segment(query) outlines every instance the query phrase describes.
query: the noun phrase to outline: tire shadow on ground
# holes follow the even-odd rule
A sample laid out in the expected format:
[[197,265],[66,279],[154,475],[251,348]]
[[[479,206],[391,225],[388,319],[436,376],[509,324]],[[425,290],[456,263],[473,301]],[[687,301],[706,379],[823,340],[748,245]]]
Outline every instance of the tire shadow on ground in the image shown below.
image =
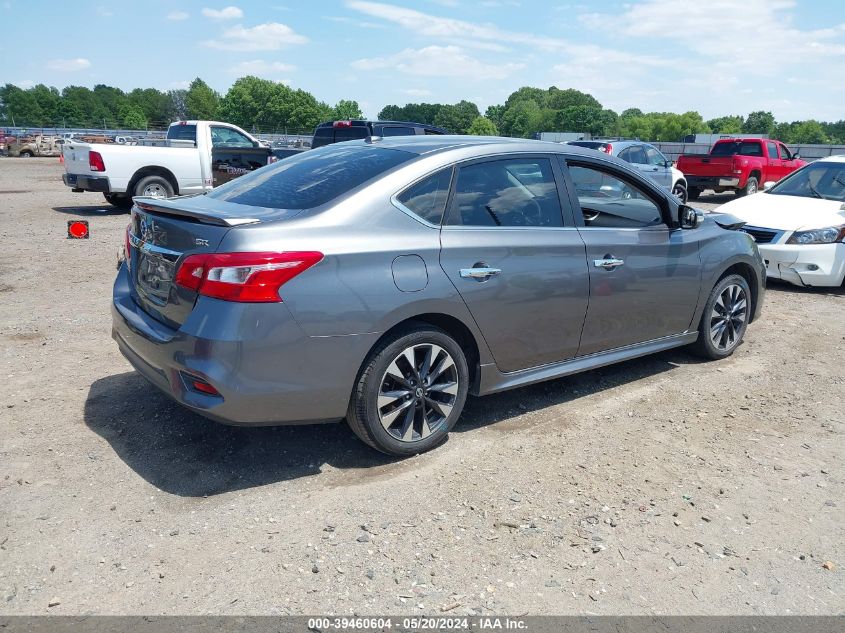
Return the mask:
[[[128,372],[102,378],[91,385],[84,407],[84,419],[87,426],[106,440],[125,463],[148,482],[165,492],[186,497],[208,496],[320,474],[323,463],[338,469],[372,468],[403,461],[377,452],[358,441],[345,423],[278,427],[239,427],[222,425],[189,411],[159,392],[136,373]],[[463,433],[509,419],[526,412],[568,402],[600,391],[646,378],[698,360],[683,352],[675,351],[639,359],[577,375],[481,398],[468,398],[466,410],[452,432]]]
[[66,206],[52,207],[52,210],[64,214],[85,217],[112,216],[119,215],[128,215],[128,211],[122,210],[112,206],[104,201],[102,205],[73,206]]

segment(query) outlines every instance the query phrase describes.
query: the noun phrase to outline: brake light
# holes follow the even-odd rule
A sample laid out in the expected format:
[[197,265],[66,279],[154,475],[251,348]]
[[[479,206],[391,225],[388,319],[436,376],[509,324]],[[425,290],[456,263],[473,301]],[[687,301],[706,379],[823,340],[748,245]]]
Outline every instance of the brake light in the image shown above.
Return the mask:
[[324,259],[321,252],[286,252],[282,253],[264,252],[242,253],[215,253],[191,255],[185,258],[176,273],[175,282],[179,285],[205,296],[236,302],[280,302],[279,290],[283,284]]
[[612,155],[613,148],[612,144],[608,143],[603,146],[601,151],[602,151],[608,154],[608,155]]
[[102,156],[99,152],[93,151],[89,151],[89,167],[91,171],[99,172],[103,172],[106,170]]
[[344,120],[340,121],[337,121],[333,122],[333,127],[339,128],[352,127],[352,121],[348,120]]

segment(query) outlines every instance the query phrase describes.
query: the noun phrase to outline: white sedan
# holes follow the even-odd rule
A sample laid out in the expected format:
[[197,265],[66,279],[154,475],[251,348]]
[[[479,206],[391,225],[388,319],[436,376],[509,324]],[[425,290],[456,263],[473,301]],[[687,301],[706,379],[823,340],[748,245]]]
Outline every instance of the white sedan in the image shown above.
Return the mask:
[[741,229],[753,236],[766,263],[768,277],[782,280],[801,286],[841,286],[845,277],[845,156],[836,156],[813,162],[796,171],[760,193],[730,202],[719,208],[718,212],[730,213],[747,224]]

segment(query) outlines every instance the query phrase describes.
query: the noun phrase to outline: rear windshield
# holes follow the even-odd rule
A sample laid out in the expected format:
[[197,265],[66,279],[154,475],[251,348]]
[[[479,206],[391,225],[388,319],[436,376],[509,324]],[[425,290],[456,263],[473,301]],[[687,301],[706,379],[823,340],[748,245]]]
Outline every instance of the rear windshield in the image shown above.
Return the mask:
[[570,141],[568,144],[591,149],[605,149],[608,143],[593,141]]
[[235,179],[207,193],[209,198],[250,206],[279,209],[308,209],[322,205],[391,169],[414,158],[414,153],[358,145],[352,146],[331,145],[320,149],[307,151]]
[[187,140],[196,142],[196,125],[175,125],[168,128],[167,139],[178,140]]
[[758,142],[727,142],[717,143],[713,148],[711,152],[711,156],[728,156],[735,155],[758,156],[763,156],[762,149],[762,144]]
[[321,147],[332,143],[364,139],[369,135],[369,130],[368,126],[362,125],[355,125],[357,126],[343,127],[317,128],[312,143],[312,147]]

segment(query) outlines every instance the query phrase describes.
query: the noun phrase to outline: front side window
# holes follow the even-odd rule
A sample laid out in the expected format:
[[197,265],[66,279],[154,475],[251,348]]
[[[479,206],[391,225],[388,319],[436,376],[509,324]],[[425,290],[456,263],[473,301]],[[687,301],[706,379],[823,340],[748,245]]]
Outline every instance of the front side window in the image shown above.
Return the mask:
[[218,147],[241,148],[250,148],[254,147],[253,142],[245,135],[233,129],[226,127],[212,126],[211,131],[212,147]]
[[645,148],[645,152],[648,164],[654,166],[658,166],[662,167],[666,165],[666,160],[665,156],[661,154],[658,150],[652,147]]
[[550,160],[545,158],[515,158],[473,164],[459,168],[454,197],[446,224],[462,226],[493,227],[562,227],[561,208]]
[[628,162],[636,164],[647,164],[648,160],[646,154],[641,146],[634,146],[629,149],[629,155]]
[[452,174],[452,169],[448,168],[413,185],[398,195],[396,199],[407,209],[429,223],[439,225],[445,209],[448,197]]
[[660,206],[638,186],[598,167],[583,165],[569,165],[569,172],[574,184],[586,227],[601,228],[642,228],[663,224]]

